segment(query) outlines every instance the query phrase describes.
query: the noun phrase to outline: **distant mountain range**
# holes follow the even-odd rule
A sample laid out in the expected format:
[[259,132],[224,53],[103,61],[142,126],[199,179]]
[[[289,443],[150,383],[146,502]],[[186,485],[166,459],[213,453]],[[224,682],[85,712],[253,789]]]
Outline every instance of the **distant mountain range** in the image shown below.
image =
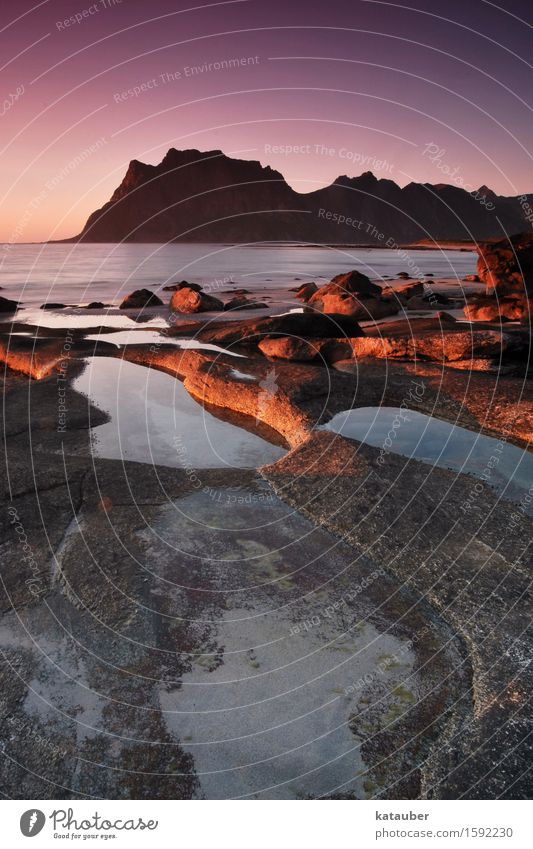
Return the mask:
[[524,210],[526,202],[533,205],[533,194],[522,198],[498,196],[485,186],[471,194],[455,185],[410,183],[402,189],[390,179],[377,179],[370,171],[356,177],[341,176],[328,187],[306,194],[295,192],[279,172],[258,162],[230,158],[219,151],[178,150],[171,148],[159,165],[152,166],[133,159],[122,182],[106,205],[91,214],[81,234],[66,241],[99,242],[249,242],[280,241],[334,244],[405,244],[423,240],[482,240],[527,230]]

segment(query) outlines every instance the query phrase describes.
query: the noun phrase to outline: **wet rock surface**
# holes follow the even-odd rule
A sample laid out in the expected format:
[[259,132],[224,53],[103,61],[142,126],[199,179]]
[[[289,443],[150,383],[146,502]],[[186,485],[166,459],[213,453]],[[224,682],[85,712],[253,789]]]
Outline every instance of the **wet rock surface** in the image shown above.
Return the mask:
[[[365,799],[378,793],[418,797],[423,777],[416,766],[421,748],[410,743],[414,728],[426,728],[426,711],[452,702],[458,683],[450,674],[460,655],[445,626],[427,609],[416,611],[414,600],[372,561],[290,509],[254,472],[201,469],[200,486],[189,471],[102,460],[91,456],[89,423],[98,422],[98,412],[70,391],[69,410],[79,410],[64,434],[54,426],[55,382],[49,378],[34,385],[39,396],[38,417],[21,418],[28,395],[27,378],[12,376],[5,387],[9,398],[8,487],[2,509],[7,524],[2,554],[4,589],[0,641],[4,655],[0,717],[5,755],[1,766],[3,791],[14,798],[293,798],[345,794]],[[404,725],[401,749],[385,749],[386,781],[376,781],[361,752],[371,736],[391,734],[400,715]],[[423,750],[434,747],[441,727],[438,720],[424,735]],[[429,639],[419,647],[410,644],[409,634],[424,627]],[[443,650],[425,663],[428,645]],[[27,559],[21,558],[21,544],[30,547]]]
[[126,297],[120,304],[120,309],[142,309],[146,307],[161,306],[163,303],[160,298],[148,289],[143,289],[135,291]]
[[[351,541],[363,553],[382,563],[385,569],[418,593],[445,621],[463,649],[463,661],[459,666],[469,683],[444,713],[448,721],[439,746],[424,757],[421,767],[425,796],[440,798],[465,798],[520,797],[528,794],[527,765],[532,753],[528,737],[528,695],[533,681],[524,661],[531,649],[527,611],[530,606],[530,546],[533,524],[523,513],[517,523],[516,506],[499,501],[485,484],[474,485],[471,479],[387,453],[385,463],[378,449],[322,432],[263,473],[285,500],[330,530]],[[365,748],[375,782],[383,777],[383,750],[372,741]],[[354,718],[354,727],[360,727],[359,717]]]
[[[124,344],[85,338],[107,328],[68,331],[6,322],[0,329],[0,359],[4,364],[6,477],[2,490],[2,609],[0,643],[4,656],[0,721],[5,755],[1,766],[3,791],[12,798],[425,798],[524,798],[527,794],[527,698],[532,683],[527,673],[531,505],[500,501],[487,484],[316,429],[341,411],[362,406],[409,407],[528,449],[533,437],[533,405],[526,373],[530,337],[523,326],[408,318],[361,327],[352,317],[311,311],[259,318],[178,322],[158,342]],[[156,368],[181,380],[188,393],[217,417],[284,445],[287,455],[264,469],[168,467],[100,458],[93,447],[108,414],[71,388],[85,357],[102,355],[128,360],[145,378]],[[179,348],[181,338],[218,349]],[[360,279],[345,275],[348,287],[364,286]],[[373,299],[373,292],[347,294]]]

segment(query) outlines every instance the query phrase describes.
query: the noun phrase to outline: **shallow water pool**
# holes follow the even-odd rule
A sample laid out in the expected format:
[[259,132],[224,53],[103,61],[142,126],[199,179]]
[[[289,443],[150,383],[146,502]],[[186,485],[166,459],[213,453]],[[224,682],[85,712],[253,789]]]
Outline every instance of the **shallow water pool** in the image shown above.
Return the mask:
[[87,359],[84,371],[73,382],[73,388],[87,396],[98,407],[110,414],[110,421],[93,429],[93,452],[95,456],[184,468],[254,468],[275,461],[285,454],[285,450],[242,428],[217,418],[206,410],[192,398],[179,380],[165,373],[115,358],[96,357]]
[[515,446],[413,410],[403,410],[393,407],[366,407],[339,412],[324,427],[339,434],[397,454],[416,459],[432,465],[471,475],[484,480],[506,498],[519,501],[533,486],[533,454]]

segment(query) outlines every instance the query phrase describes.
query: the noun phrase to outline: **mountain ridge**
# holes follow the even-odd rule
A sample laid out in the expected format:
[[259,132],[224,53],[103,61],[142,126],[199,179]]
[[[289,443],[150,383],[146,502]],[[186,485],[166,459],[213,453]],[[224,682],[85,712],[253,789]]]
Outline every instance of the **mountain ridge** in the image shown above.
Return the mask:
[[369,170],[356,177],[341,174],[331,185],[302,194],[291,187],[280,172],[255,160],[244,160],[228,157],[221,150],[204,151],[170,148],[158,165],[150,165],[135,159],[130,161],[124,177],[108,202],[90,215],[81,233],[67,242],[247,242],[275,241],[362,244],[373,240],[377,244],[414,242],[422,239],[447,240],[484,240],[523,230],[526,223],[520,198],[497,195],[484,185],[472,193],[451,184],[409,183],[403,188],[389,178],[378,178]]

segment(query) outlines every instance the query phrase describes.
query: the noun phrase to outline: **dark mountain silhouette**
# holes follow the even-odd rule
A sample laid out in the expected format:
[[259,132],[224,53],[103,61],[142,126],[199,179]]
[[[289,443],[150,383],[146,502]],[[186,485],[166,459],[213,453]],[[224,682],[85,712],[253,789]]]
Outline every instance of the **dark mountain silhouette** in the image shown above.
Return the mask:
[[390,179],[377,179],[370,171],[356,177],[341,176],[330,186],[308,194],[300,194],[291,188],[280,173],[255,161],[233,159],[218,151],[178,150],[170,149],[160,164],[153,166],[134,160],[130,163],[126,175],[109,202],[90,216],[81,234],[68,241],[98,242],[157,242],[180,241],[209,242],[249,242],[278,241],[388,245],[387,241],[406,243],[422,240],[481,240],[521,231],[525,228],[524,212],[518,198],[497,196],[484,185],[472,194],[455,186],[410,183],[402,189]]

